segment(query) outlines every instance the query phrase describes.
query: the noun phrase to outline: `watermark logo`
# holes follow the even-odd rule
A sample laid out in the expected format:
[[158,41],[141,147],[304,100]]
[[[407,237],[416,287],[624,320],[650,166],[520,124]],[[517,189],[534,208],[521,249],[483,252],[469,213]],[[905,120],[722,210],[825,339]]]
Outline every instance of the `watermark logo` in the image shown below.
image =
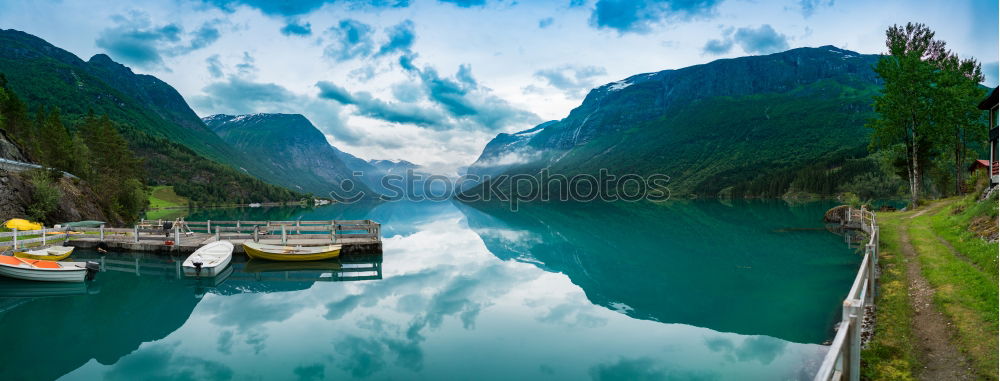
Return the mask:
[[356,184],[363,183],[364,172],[354,172],[352,178],[344,179],[339,188],[330,192],[331,198],[341,203],[354,203],[370,197],[375,197],[385,202],[404,201],[444,201],[455,199],[465,202],[496,201],[508,203],[512,211],[516,211],[519,204],[537,201],[608,202],[619,201],[634,202],[643,200],[652,201],[666,201],[671,197],[667,185],[671,177],[661,174],[642,176],[635,174],[616,175],[605,169],[600,169],[597,174],[579,174],[571,176],[550,173],[549,169],[544,169],[535,174],[523,174],[488,176],[468,175],[455,179],[440,175],[426,175],[409,170],[404,174],[390,174],[381,176],[378,180],[379,188],[376,194],[369,194]]

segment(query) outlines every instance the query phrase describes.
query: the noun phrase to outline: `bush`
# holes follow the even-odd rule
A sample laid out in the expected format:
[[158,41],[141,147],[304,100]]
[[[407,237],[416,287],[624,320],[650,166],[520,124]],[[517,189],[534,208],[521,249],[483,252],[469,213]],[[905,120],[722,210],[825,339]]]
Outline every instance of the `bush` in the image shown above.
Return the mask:
[[51,171],[41,170],[37,170],[28,172],[29,181],[32,185],[32,200],[28,207],[28,213],[31,220],[41,221],[47,223],[51,223],[50,216],[57,209],[59,201],[61,197],[61,192],[51,179]]

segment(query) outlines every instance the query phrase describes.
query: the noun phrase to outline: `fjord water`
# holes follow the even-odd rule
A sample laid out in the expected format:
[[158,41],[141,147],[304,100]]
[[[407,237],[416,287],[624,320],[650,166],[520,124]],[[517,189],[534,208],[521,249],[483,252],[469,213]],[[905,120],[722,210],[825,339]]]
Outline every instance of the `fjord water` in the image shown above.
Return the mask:
[[[51,286],[5,281],[0,286],[0,340],[8,350],[0,359],[0,379],[133,380],[139,379],[290,380],[347,379],[752,379],[812,379],[839,314],[839,302],[849,287],[860,259],[842,238],[825,230],[820,218],[830,203],[679,201],[661,205],[639,203],[529,204],[512,213],[499,205],[443,203],[394,203],[306,208],[217,209],[197,212],[187,219],[319,220],[369,218],[383,223],[384,256],[360,260],[376,266],[379,279],[332,282],[357,263],[331,263],[326,270],[297,271],[236,259],[232,271],[216,281],[178,278],[174,270],[149,271],[148,263],[169,264],[172,259],[145,254],[138,260],[139,276],[126,265],[100,273],[92,284]],[[327,273],[318,280],[295,280],[297,275]],[[95,258],[97,253],[80,252],[74,258]],[[134,261],[133,256],[118,255],[105,258]]]

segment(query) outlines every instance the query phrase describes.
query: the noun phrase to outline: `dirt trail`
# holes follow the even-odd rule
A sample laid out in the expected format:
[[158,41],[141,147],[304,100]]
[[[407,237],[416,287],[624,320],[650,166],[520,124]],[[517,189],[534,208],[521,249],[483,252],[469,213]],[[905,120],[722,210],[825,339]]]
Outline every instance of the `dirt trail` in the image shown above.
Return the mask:
[[933,306],[934,289],[921,274],[919,259],[910,241],[907,224],[904,220],[900,227],[901,248],[906,258],[906,270],[909,281],[909,291],[914,310],[913,329],[917,339],[918,359],[922,368],[917,370],[917,375],[920,380],[975,380],[975,374],[968,359],[950,342],[953,335],[950,321]]

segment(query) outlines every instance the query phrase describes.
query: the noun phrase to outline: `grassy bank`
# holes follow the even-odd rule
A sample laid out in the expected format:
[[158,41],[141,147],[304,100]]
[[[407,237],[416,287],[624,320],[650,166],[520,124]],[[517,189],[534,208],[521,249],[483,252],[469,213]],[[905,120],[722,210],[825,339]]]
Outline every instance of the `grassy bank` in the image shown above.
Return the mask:
[[880,253],[879,262],[881,273],[877,303],[877,320],[873,338],[866,349],[862,352],[863,374],[868,380],[912,380],[917,364],[915,340],[911,328],[913,316],[913,310],[908,291],[909,280],[906,273],[906,260],[900,248],[900,229],[903,223],[903,213],[878,213],[878,220],[880,228]]
[[175,208],[182,208],[187,207],[189,201],[187,198],[177,195],[174,190],[173,186],[153,186],[148,199],[150,209]]
[[913,211],[878,214],[882,237],[880,262],[882,271],[875,336],[863,355],[865,377],[874,380],[914,380],[920,368],[918,348],[913,330],[914,309],[909,287],[911,280],[906,273],[907,259],[902,254],[903,236],[908,236],[920,268],[920,274],[934,289],[933,307],[946,317],[953,332],[950,342],[968,358],[979,379],[997,379],[998,349],[998,321],[997,244],[984,241],[979,234],[996,229],[997,207],[996,200],[977,202],[971,197],[941,200]]

